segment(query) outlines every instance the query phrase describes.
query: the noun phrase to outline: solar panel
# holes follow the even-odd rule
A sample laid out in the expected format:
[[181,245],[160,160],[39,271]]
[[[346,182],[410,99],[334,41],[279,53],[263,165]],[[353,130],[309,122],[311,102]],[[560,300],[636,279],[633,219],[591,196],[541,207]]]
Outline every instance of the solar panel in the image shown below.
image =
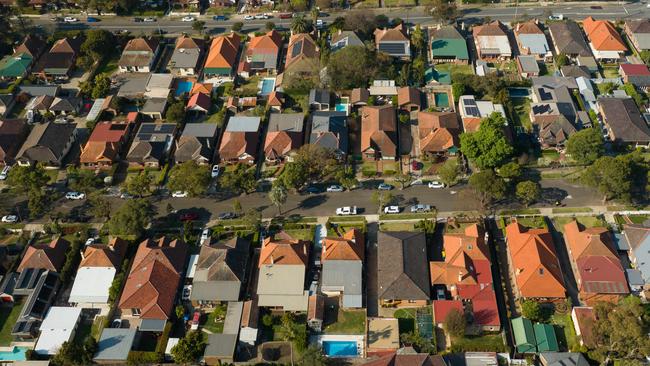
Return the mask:
[[150,133],[140,133],[138,136],[139,139],[142,140],[147,141],[151,139],[152,134]]
[[474,116],[478,116],[480,115],[479,110],[477,107],[473,107],[472,106],[468,107],[465,107],[466,114],[469,115]]
[[464,104],[468,106],[476,106],[476,102],[475,99],[471,98],[468,98],[464,99]]
[[542,88],[540,88],[539,91],[540,98],[545,101],[548,100],[552,100],[553,98],[553,96],[551,92],[549,92]]
[[379,46],[379,50],[386,53],[391,54],[405,54],[405,44],[403,43],[390,43],[382,42]]
[[291,53],[292,56],[290,57],[294,58],[300,54],[302,49],[302,45],[303,41],[297,41],[293,46]]

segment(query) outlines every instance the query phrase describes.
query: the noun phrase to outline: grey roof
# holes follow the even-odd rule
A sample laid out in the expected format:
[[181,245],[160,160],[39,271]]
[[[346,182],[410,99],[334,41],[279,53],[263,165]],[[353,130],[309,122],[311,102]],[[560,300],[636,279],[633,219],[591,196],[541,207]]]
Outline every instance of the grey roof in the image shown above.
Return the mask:
[[180,49],[175,49],[169,62],[168,65],[169,68],[196,68],[198,64],[201,54],[201,50],[197,48],[192,48],[188,49],[184,48],[178,48]]
[[224,358],[228,359],[233,357],[238,336],[235,334],[210,334],[208,337],[208,343],[206,348],[204,352],[204,357],[209,357]]
[[76,97],[67,97],[63,98],[55,97],[49,109],[51,111],[55,111],[72,112],[78,110],[81,103],[81,99]]
[[636,269],[641,271],[644,281],[650,283],[650,228],[648,228],[638,224],[629,224],[624,226],[624,230],[623,232],[631,248],[631,254],[635,257]]
[[576,58],[577,62],[577,64],[583,66],[587,67],[590,71],[594,72],[598,71],[598,64],[594,57],[590,55],[585,55],[587,56],[579,56]]
[[131,146],[127,155],[127,160],[134,162],[141,162],[144,160],[154,159],[159,161],[163,159],[171,144],[176,125],[172,123],[142,123]]
[[336,52],[336,51],[348,46],[364,46],[364,43],[354,31],[339,31],[339,33],[333,35],[330,41],[330,47],[332,52]]
[[60,85],[20,85],[19,88],[20,93],[25,93],[35,97],[45,95],[53,97],[57,95],[60,89]]
[[163,319],[142,319],[138,328],[141,331],[160,332],[164,330],[167,320]]
[[546,366],[589,366],[589,364],[585,357],[581,353],[569,352],[543,352],[539,354],[541,362]]
[[615,139],[620,142],[650,142],[650,129],[647,125],[633,99],[625,98],[599,97],[598,102],[602,111],[604,120],[611,131]]
[[147,90],[147,85],[151,74],[128,74],[129,77],[122,76],[122,77],[118,79],[118,84],[120,84],[117,96],[126,97],[135,97],[143,95]]
[[347,153],[348,149],[348,136],[347,117],[344,112],[326,111],[317,111],[312,114],[312,126],[309,144],[316,144],[323,147],[335,150],[339,150],[343,153]]
[[540,76],[531,78],[533,85],[563,85],[570,89],[578,89],[578,86],[574,77],[549,76]]
[[557,52],[570,55],[591,56],[591,52],[584,38],[582,31],[577,23],[573,21],[565,21],[563,22],[556,22],[548,25],[549,31],[554,41]]
[[525,34],[518,34],[517,38],[522,47],[526,48],[533,54],[544,55],[551,51],[545,35],[543,34],[537,34],[527,33]]
[[632,37],[636,39],[636,43],[637,43],[640,50],[646,50],[650,49],[650,20],[646,19],[640,20],[630,20],[626,21],[626,23],[630,29],[632,34]]
[[[322,273],[322,288],[343,288],[343,297],[349,296],[360,295],[362,294],[362,275],[363,263],[359,260],[327,260],[323,262]],[[361,307],[362,303],[358,305]]]
[[97,352],[92,360],[97,361],[126,361],[126,360],[134,342],[137,331],[136,329],[112,328],[104,328],[101,334],[97,347]]
[[243,301],[230,301],[227,306],[226,317],[225,315],[224,325],[222,333],[225,334],[231,334],[238,335],[240,328],[241,319],[243,311]]
[[650,87],[650,75],[630,75],[632,76],[628,76],[628,82],[629,82],[634,85],[641,88],[646,88]]
[[268,132],[282,131],[293,132],[302,132],[304,123],[304,113],[271,113],[269,120]]
[[330,95],[330,91],[326,89],[311,89],[309,95],[309,104],[311,105],[316,103],[329,105],[330,103],[331,96]]
[[226,130],[224,131],[231,132],[257,132],[259,129],[261,118],[259,117],[233,116],[229,118]]
[[540,69],[535,57],[536,56],[528,55],[519,55],[518,58],[522,71],[522,72],[531,73],[539,73]]
[[627,241],[626,236],[621,233],[614,233],[614,239],[617,249],[621,251],[626,251],[631,249],[629,244]]
[[10,105],[14,102],[15,97],[11,94],[0,94],[0,106],[8,107]]
[[218,128],[216,124],[212,123],[187,123],[183,131],[181,136],[206,137],[215,137],[217,133]]
[[278,53],[256,53],[251,56],[250,66],[252,70],[257,70],[276,69],[278,61]]
[[76,129],[76,124],[61,123],[49,123],[39,124],[35,125],[20,150],[16,156],[19,159],[30,161],[50,163],[59,163],[63,157],[64,151]]
[[167,103],[167,98],[148,98],[140,111],[140,112],[145,114],[150,113],[163,113],[166,107]]
[[408,232],[404,231],[394,232],[381,232],[378,235],[378,294],[380,299],[409,300],[430,300],[430,280],[427,260],[426,239],[423,232]]
[[236,237],[224,243],[220,243],[215,245],[203,245],[201,248],[193,281],[193,288],[190,297],[193,300],[224,301],[235,301],[239,299],[241,285],[245,280],[250,248],[250,242],[243,238]]
[[585,66],[575,65],[565,65],[561,67],[561,74],[566,77],[571,77],[578,78],[580,77],[591,78],[591,73],[589,69]]
[[450,25],[448,26],[443,26],[439,29],[435,28],[430,28],[429,32],[431,40],[442,39],[465,39],[455,26]]
[[644,286],[645,282],[641,271],[637,269],[626,269],[626,274],[628,282],[630,286]]

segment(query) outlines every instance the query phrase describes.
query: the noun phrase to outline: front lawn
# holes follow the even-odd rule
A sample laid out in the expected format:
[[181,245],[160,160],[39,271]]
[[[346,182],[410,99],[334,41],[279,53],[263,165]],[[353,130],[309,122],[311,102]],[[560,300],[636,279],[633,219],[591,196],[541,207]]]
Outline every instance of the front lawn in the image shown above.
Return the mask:
[[310,241],[314,240],[314,228],[310,228],[312,229],[289,229],[283,230],[292,237],[296,239],[302,240],[306,240]]
[[205,322],[201,326],[206,330],[212,333],[222,333],[227,309],[227,305],[220,304],[210,313],[205,316]]
[[[333,308],[329,307],[325,310],[325,323],[329,325],[324,326],[324,334],[365,334],[366,315],[365,310],[348,310],[342,309],[337,306]],[[331,323],[330,319],[335,318],[335,322]],[[336,307],[339,310],[336,312]]]
[[548,228],[548,227],[544,218],[545,217],[539,216],[535,216],[531,217],[518,217],[517,220],[521,225],[531,228],[544,228],[544,229]]
[[553,208],[552,211],[554,213],[588,213],[593,212],[593,209],[589,207],[560,207],[556,208]]
[[19,316],[23,306],[25,302],[21,301],[22,302],[16,302],[13,307],[0,307],[0,346],[9,346],[14,339],[11,333],[12,329],[16,322]]
[[416,6],[416,1],[414,0],[384,0],[384,3],[385,7],[403,7]]
[[587,228],[594,227],[607,227],[607,224],[604,219],[600,216],[580,216],[576,217],[557,217],[553,218],[553,221],[555,229],[560,232],[563,232],[565,225],[575,219],[582,225]]
[[383,222],[381,223],[380,224],[380,230],[383,231],[415,231],[415,222],[392,222],[386,223],[388,222]]

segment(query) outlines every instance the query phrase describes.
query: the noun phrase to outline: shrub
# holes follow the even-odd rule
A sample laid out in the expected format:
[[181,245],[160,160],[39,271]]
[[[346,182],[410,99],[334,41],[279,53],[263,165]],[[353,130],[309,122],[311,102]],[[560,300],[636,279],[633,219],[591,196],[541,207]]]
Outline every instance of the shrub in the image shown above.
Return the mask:
[[164,358],[164,353],[155,352],[135,351],[130,351],[127,358],[127,365],[131,366],[144,365],[154,364],[161,363]]

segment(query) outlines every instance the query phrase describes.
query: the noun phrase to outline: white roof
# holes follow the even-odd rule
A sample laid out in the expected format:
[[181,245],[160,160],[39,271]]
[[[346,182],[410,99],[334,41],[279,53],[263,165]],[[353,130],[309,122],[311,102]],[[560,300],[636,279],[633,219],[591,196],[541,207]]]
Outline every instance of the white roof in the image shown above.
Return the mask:
[[73,336],[76,326],[81,314],[82,309],[74,307],[57,307],[53,306],[49,310],[45,318],[40,327],[40,335],[35,348],[36,353],[42,355],[52,355],[56,354],[58,350],[65,341],[70,341]]
[[171,356],[171,349],[179,343],[180,338],[168,338],[167,344],[166,346],[165,355],[167,355]]
[[94,101],[94,102],[86,118],[86,121],[92,121],[96,119],[99,115],[102,110],[102,107],[105,101],[105,98],[99,98]]
[[191,255],[188,262],[188,269],[186,274],[186,278],[193,278],[195,273],[199,256],[198,254],[194,254],[196,255]]
[[116,272],[115,268],[109,267],[81,267],[78,271],[68,301],[71,303],[107,303],[109,290]]

